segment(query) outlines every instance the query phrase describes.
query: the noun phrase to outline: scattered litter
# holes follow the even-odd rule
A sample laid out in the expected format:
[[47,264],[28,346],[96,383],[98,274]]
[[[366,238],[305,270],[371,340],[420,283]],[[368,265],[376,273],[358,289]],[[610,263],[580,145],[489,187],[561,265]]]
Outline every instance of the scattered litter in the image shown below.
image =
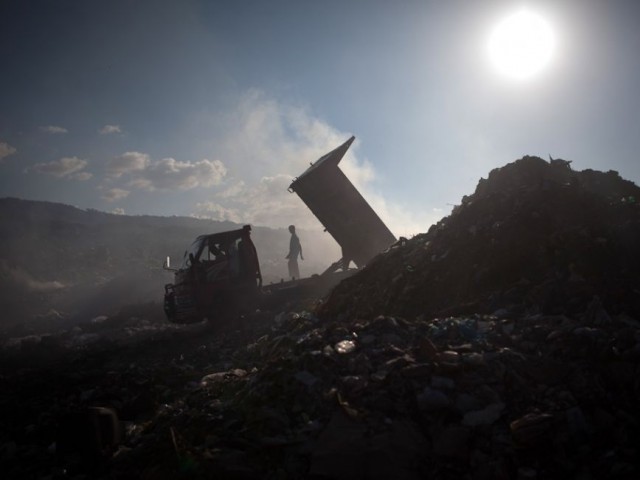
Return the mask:
[[[257,312],[226,328],[211,332],[202,326],[170,328],[129,318],[92,323],[101,333],[72,329],[52,338],[22,338],[3,343],[0,405],[8,412],[0,424],[0,458],[6,478],[118,477],[315,478],[399,478],[403,479],[508,478],[527,480],[550,478],[636,478],[640,475],[638,389],[640,354],[640,211],[638,187],[613,172],[573,171],[567,162],[526,157],[493,172],[453,212],[426,233],[402,241],[338,286],[315,312],[304,301],[283,311]],[[58,451],[55,431],[69,412],[96,406],[98,401],[125,424],[123,438],[99,455],[100,466],[78,463],[77,445],[63,441],[69,452]],[[59,370],[44,369],[56,353]],[[25,368],[26,359],[42,364]]]

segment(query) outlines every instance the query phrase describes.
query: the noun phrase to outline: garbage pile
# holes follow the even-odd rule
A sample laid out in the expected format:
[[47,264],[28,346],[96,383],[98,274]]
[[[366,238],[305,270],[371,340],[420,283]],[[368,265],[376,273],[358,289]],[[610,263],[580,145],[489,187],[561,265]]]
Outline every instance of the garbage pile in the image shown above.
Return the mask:
[[118,473],[170,471],[206,475],[212,478],[423,479],[637,478],[640,437],[639,394],[640,322],[627,316],[609,317],[600,304],[593,304],[588,320],[561,315],[539,315],[517,317],[472,315],[434,319],[379,316],[371,320],[320,320],[308,313],[279,315],[270,331],[228,357],[223,369],[210,368],[186,396],[163,410],[128,441],[126,454],[118,457],[113,467]]
[[[258,312],[224,326],[193,325],[181,330],[161,329],[143,318],[100,319],[90,330],[101,333],[110,343],[66,341],[54,364],[9,369],[18,362],[15,352],[0,359],[0,408],[9,414],[0,425],[0,469],[10,478],[93,478],[356,479],[583,479],[636,479],[640,473],[640,317],[638,310],[638,224],[637,187],[614,173],[573,172],[567,163],[527,157],[492,173],[453,213],[425,234],[400,242],[354,277],[342,283],[317,311],[304,311],[294,303],[282,312]],[[124,324],[131,334],[125,338],[101,331]]]
[[[3,380],[2,408],[13,415],[5,419],[0,448],[2,467],[9,477],[92,478],[172,478],[449,479],[637,478],[640,429],[637,405],[639,393],[640,322],[628,316],[609,316],[600,304],[593,304],[589,319],[560,315],[504,316],[472,315],[434,319],[379,316],[372,319],[320,319],[308,312],[280,314],[270,318],[244,319],[250,323],[227,332],[206,332],[199,325],[195,337],[160,338],[154,343],[74,354],[72,361],[53,371],[25,371]],[[21,396],[21,404],[7,402],[9,392]]]
[[380,255],[361,272],[336,288],[322,309],[323,315],[345,314],[368,317],[384,313],[409,317],[417,315],[436,316],[461,313],[491,313],[501,308],[513,313],[574,314],[583,312],[596,294],[610,313],[628,313],[640,319],[640,187],[621,178],[617,172],[573,171],[568,161],[556,160],[548,162],[536,157],[525,157],[517,161],[492,171],[487,179],[481,179],[473,195],[465,196],[453,212],[428,231],[409,240],[403,239],[384,255]]

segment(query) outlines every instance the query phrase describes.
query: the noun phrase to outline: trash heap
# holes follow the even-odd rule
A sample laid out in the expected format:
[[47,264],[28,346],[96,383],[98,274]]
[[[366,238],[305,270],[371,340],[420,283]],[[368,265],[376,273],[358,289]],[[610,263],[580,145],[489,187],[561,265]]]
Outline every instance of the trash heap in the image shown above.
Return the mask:
[[506,308],[510,313],[580,314],[597,294],[609,313],[629,313],[640,319],[640,204],[640,188],[614,171],[604,173],[591,170],[573,171],[568,161],[558,160],[547,162],[537,157],[526,157],[492,171],[487,179],[481,179],[472,195],[463,197],[461,204],[426,233],[407,240],[403,239],[385,254],[379,256],[357,275],[345,281],[334,290],[322,309],[323,315],[345,314],[366,317],[383,313],[405,316],[425,315],[429,317],[461,313],[489,313]]
[[[131,478],[180,475],[210,478],[415,479],[458,479],[637,478],[640,431],[638,408],[640,344],[640,322],[627,316],[609,317],[600,305],[593,305],[589,320],[560,315],[537,315],[512,318],[477,315],[432,319],[379,316],[370,320],[321,320],[308,313],[278,315],[267,333],[223,356],[217,364],[204,369],[199,380],[186,382],[178,399],[158,406],[152,418],[129,424],[129,435],[110,464],[110,473]],[[185,371],[194,374],[193,357],[186,357]]]
[[[161,330],[136,342],[111,335],[109,343],[69,352],[54,372],[33,367],[0,375],[0,407],[5,411],[32,413],[7,417],[0,426],[0,468],[11,477],[85,478],[366,479],[424,479],[638,479],[640,472],[640,316],[638,312],[638,210],[638,188],[612,172],[573,172],[565,162],[526,157],[491,173],[453,213],[425,234],[398,243],[355,276],[341,284],[316,312],[303,311],[295,304],[281,312],[260,312],[214,330],[196,324],[178,332]],[[99,329],[125,324],[135,336],[146,331],[118,318],[100,320]],[[117,422],[120,431],[96,436],[96,419]]]

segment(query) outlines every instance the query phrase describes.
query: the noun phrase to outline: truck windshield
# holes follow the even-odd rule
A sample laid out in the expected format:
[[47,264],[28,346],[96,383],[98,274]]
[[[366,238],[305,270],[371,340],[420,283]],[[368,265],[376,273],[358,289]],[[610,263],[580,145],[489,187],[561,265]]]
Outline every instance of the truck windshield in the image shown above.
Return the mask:
[[193,257],[197,259],[197,256],[200,249],[201,244],[203,240],[202,238],[197,238],[185,252],[184,255],[182,264],[180,269],[185,269],[191,266],[190,256],[193,255]]

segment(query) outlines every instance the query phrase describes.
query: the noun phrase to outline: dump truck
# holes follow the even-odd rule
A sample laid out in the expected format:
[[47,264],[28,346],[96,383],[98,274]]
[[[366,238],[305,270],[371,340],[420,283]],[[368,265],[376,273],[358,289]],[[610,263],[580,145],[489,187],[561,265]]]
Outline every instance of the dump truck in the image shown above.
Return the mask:
[[341,170],[338,165],[355,139],[353,136],[344,143],[314,162],[290,184],[288,191],[298,195],[341,248],[341,258],[332,263],[324,272],[305,278],[267,285],[263,285],[258,253],[251,237],[251,225],[235,230],[198,236],[186,251],[180,268],[172,268],[168,256],[164,268],[174,272],[174,282],[165,286],[164,309],[168,319],[175,323],[189,323],[232,315],[257,308],[274,308],[293,298],[311,295],[321,297],[340,281],[362,268],[375,256],[396,242],[396,238]]

